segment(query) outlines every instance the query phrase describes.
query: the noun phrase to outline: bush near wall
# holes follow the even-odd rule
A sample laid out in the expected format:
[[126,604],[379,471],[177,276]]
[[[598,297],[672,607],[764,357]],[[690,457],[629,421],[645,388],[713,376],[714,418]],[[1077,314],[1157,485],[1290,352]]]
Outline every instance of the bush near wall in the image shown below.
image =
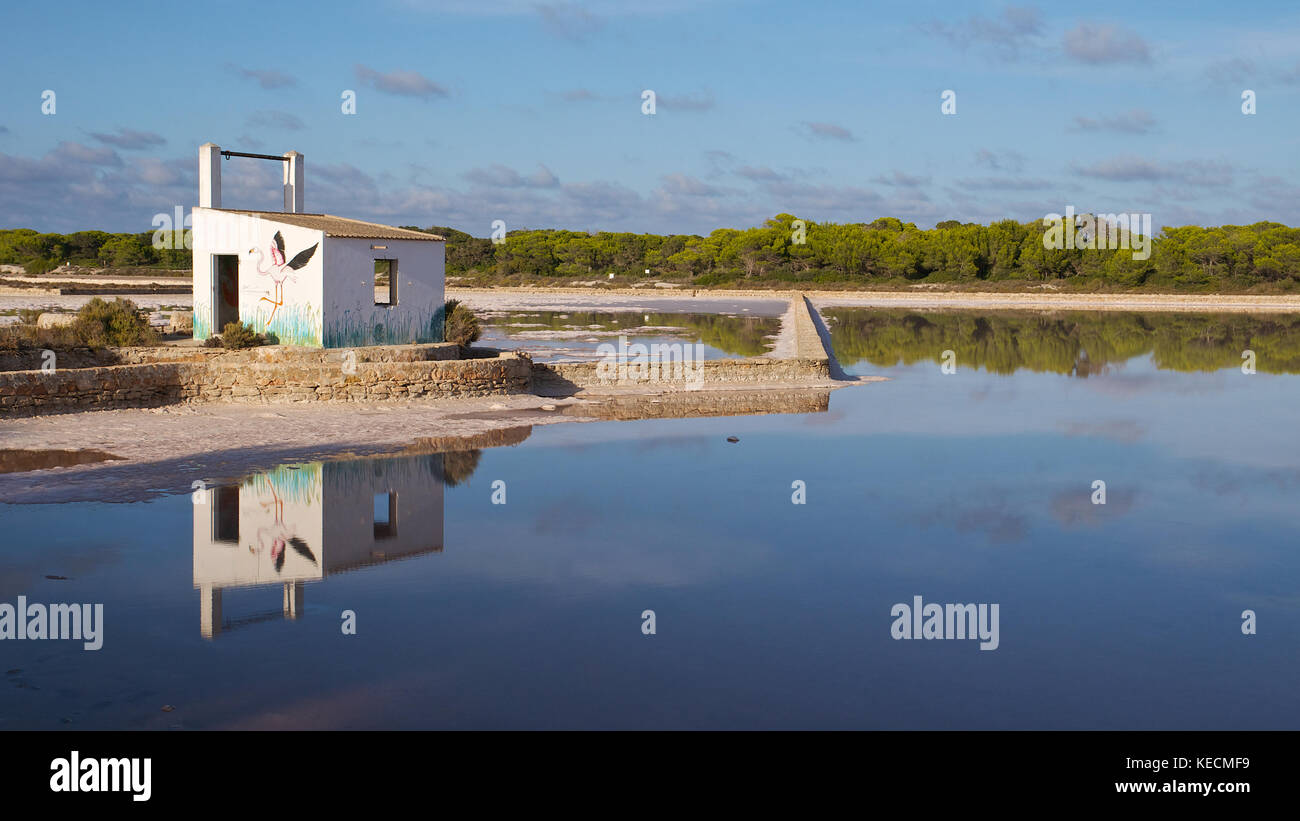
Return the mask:
[[477,317],[457,299],[446,300],[444,308],[444,340],[463,346],[468,346],[480,339],[482,331]]
[[119,298],[109,302],[97,297],[92,299],[78,311],[77,318],[71,327],[83,344],[92,347],[126,347],[153,344],[158,339],[143,313],[132,301]]

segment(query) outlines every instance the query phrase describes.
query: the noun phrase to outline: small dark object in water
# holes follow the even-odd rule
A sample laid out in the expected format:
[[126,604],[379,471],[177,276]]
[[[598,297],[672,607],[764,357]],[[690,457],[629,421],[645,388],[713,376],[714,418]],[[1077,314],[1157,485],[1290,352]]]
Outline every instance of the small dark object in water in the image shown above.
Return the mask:
[[69,577],[58,575],[46,575],[45,578],[49,580],[67,580]]
[[161,709],[164,712],[172,712],[174,709],[174,707],[170,705],[163,705]]
[[739,441],[738,437],[733,436],[729,436],[726,441],[732,443],[736,443]]

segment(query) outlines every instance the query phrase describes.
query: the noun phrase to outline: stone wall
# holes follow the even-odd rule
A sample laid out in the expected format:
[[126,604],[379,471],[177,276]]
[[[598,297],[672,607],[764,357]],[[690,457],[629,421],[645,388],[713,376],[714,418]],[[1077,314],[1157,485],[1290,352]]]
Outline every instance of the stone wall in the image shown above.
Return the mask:
[[586,388],[604,387],[661,385],[665,387],[685,389],[704,389],[740,385],[776,385],[825,382],[831,379],[827,359],[774,359],[759,357],[744,359],[722,359],[691,363],[689,367],[681,367],[676,363],[636,367],[630,362],[625,370],[614,366],[602,368],[599,362],[532,364],[532,392],[543,396],[566,396]]
[[[356,361],[346,361],[335,352],[283,356],[263,351],[261,355],[203,356],[185,361],[145,363],[83,368],[59,368],[49,373],[33,370],[0,373],[0,414],[23,415],[132,407],[150,407],[181,402],[214,401],[265,403],[309,401],[377,401],[423,397],[437,398],[527,393],[531,382],[530,359],[513,354],[464,360],[385,360],[392,352],[358,349]],[[372,362],[367,354],[382,358]]]
[[[267,346],[223,353],[218,360],[223,364],[253,363],[266,364],[280,364],[292,367],[319,365],[329,367],[341,366],[344,362],[373,363],[402,363],[457,360],[462,359],[460,346],[452,343],[419,344],[328,349],[279,346]],[[492,356],[500,352],[492,351]]]
[[60,368],[48,373],[38,370],[31,370],[0,373],[0,413],[7,415],[26,415],[127,407],[150,407],[182,401],[183,386],[191,377],[190,370],[203,367],[187,363],[167,363],[83,368]]
[[798,414],[827,412],[831,388],[768,389],[737,389],[702,391],[681,391],[649,395],[639,394],[607,394],[591,398],[579,405],[566,406],[560,410],[567,415],[581,415],[607,420],[626,420],[656,418],[671,418],[789,413]]
[[824,344],[812,315],[814,309],[806,298],[801,293],[793,300],[794,316],[795,358],[830,360],[830,354]]
[[[54,362],[55,366],[74,368],[100,367],[120,363],[121,359],[115,351],[106,349],[75,348],[56,351]],[[39,370],[45,361],[44,349],[37,348],[21,350],[0,352],[0,372],[31,370]]]
[[[55,365],[56,369],[105,367],[114,365],[220,361],[231,363],[282,363],[288,365],[339,365],[348,360],[359,362],[406,362],[455,360],[466,358],[460,346],[453,343],[422,344],[366,347],[353,349],[323,349],[268,346],[237,350],[188,346],[125,347],[105,349],[75,348],[55,351]],[[40,370],[44,359],[43,349],[0,352],[0,371]],[[501,352],[492,349],[475,349],[474,357],[493,357]]]
[[495,358],[445,361],[359,361],[350,365],[342,360],[314,364],[215,360],[195,375],[182,390],[182,399],[252,402],[347,401],[380,401],[396,399],[466,397],[529,392],[531,361],[515,354],[503,354]]

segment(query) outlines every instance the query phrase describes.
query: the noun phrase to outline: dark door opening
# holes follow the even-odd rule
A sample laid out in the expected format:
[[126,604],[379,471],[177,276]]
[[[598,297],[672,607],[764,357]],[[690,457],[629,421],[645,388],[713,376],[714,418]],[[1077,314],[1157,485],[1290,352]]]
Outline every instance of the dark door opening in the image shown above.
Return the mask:
[[238,485],[217,487],[212,495],[213,509],[213,533],[212,538],[214,542],[237,545],[239,541],[240,489]]
[[238,255],[214,255],[216,287],[213,333],[220,334],[227,323],[239,321],[239,306]]

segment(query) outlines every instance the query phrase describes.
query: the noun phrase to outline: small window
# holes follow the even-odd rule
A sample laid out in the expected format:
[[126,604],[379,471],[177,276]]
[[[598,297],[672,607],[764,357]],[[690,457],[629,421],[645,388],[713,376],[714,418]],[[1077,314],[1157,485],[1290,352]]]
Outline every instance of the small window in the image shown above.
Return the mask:
[[398,289],[397,260],[383,259],[376,259],[374,263],[374,304],[379,305],[396,305],[398,301]]
[[390,539],[396,537],[397,499],[397,494],[393,492],[374,494],[374,539]]

